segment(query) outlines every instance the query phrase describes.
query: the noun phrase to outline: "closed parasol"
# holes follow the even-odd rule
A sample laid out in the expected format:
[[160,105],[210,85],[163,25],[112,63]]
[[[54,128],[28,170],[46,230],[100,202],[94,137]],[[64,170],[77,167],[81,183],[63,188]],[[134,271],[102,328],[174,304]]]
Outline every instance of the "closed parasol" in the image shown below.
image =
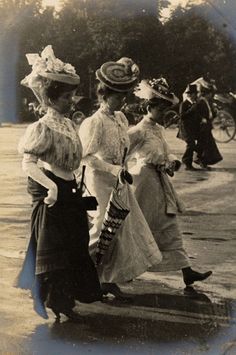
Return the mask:
[[[122,200],[120,192],[120,174],[118,175],[116,187],[112,190],[108,204],[106,210],[103,223],[96,250],[96,265],[102,264],[102,260],[104,256],[108,250],[111,243],[114,239],[123,222],[129,213],[130,210],[126,203]],[[132,183],[131,177],[127,171],[123,170],[122,180],[127,182]],[[122,167],[124,167],[124,163],[127,152],[127,148],[125,148],[123,157],[122,162]]]

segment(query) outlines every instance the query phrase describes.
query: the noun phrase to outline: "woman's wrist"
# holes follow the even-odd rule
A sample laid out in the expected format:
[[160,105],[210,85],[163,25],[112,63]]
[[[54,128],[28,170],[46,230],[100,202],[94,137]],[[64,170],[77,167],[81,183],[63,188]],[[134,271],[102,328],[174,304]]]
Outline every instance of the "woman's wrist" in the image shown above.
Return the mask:
[[57,185],[52,181],[50,181],[47,187],[49,190],[57,190]]

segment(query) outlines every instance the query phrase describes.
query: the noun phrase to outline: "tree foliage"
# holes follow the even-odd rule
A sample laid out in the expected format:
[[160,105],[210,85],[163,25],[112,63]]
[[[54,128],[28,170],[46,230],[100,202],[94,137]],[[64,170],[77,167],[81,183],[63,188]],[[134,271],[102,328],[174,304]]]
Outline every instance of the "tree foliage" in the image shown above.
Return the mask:
[[[235,78],[236,54],[234,38],[234,20],[229,20],[232,10],[236,8],[235,0],[215,1],[218,10],[206,4],[199,6],[193,6],[191,2],[184,9],[180,6],[173,11],[169,19],[164,24],[160,20],[161,10],[169,5],[170,1],[164,0],[63,0],[61,8],[57,13],[53,7],[43,8],[41,0],[1,0],[0,5],[1,37],[0,44],[4,55],[4,48],[12,42],[17,50],[15,62],[16,84],[30,71],[25,56],[29,52],[39,52],[48,44],[52,44],[56,55],[61,59],[74,65],[81,76],[81,94],[92,95],[95,81],[95,71],[104,62],[110,60],[117,60],[122,56],[130,56],[139,64],[142,78],[165,75],[179,96],[189,82],[207,73],[216,80],[220,89],[225,90],[231,89],[236,90]],[[19,97],[29,95],[26,90],[17,85]]]

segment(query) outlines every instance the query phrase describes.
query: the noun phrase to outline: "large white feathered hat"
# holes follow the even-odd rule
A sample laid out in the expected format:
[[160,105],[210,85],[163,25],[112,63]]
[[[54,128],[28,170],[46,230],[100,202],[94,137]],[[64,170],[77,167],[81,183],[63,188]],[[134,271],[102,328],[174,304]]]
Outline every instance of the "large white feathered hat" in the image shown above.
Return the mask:
[[55,57],[54,52],[51,45],[47,45],[41,53],[41,57],[38,53],[30,53],[26,54],[26,57],[30,66],[32,66],[32,70],[30,74],[25,77],[20,83],[25,86],[30,88],[34,93],[41,104],[44,100],[43,95],[43,90],[49,85],[51,81],[56,81],[72,85],[78,85],[80,82],[80,78],[75,69],[71,64],[65,63],[59,59]]
[[160,78],[148,80],[142,80],[135,91],[135,95],[141,99],[145,99],[149,101],[152,101],[156,99],[159,99],[167,101],[173,105],[178,104],[179,100],[175,95],[174,93],[170,91],[169,85],[164,77],[160,77]]

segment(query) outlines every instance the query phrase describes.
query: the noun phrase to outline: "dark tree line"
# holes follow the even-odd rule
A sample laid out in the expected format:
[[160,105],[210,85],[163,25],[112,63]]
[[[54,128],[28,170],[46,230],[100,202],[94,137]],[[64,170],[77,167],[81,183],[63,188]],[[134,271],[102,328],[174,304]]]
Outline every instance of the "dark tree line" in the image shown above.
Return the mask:
[[[1,0],[0,5],[0,20],[1,26],[0,45],[2,55],[12,53],[12,63],[7,66],[8,59],[2,62],[0,69],[5,73],[1,79],[5,84],[10,73],[14,72],[16,93],[20,103],[23,96],[31,95],[28,91],[20,87],[19,82],[30,71],[24,53],[33,52],[39,52],[48,44],[52,44],[56,55],[61,59],[74,65],[81,77],[81,94],[92,96],[95,80],[95,70],[105,61],[118,59],[122,56],[130,56],[139,64],[141,71],[141,77],[156,77],[162,74],[167,77],[176,93],[180,96],[187,83],[207,73],[216,80],[221,91],[236,90],[235,70],[236,62],[236,53],[233,24],[227,22],[227,18],[236,8],[233,0],[219,1],[215,2],[219,11],[206,4],[199,6],[190,5],[184,8],[178,7],[164,23],[160,21],[161,11],[169,5],[170,1],[162,0],[63,0],[61,10],[56,13],[53,7],[42,8],[41,0]],[[222,17],[222,13],[226,13],[226,18]]]

